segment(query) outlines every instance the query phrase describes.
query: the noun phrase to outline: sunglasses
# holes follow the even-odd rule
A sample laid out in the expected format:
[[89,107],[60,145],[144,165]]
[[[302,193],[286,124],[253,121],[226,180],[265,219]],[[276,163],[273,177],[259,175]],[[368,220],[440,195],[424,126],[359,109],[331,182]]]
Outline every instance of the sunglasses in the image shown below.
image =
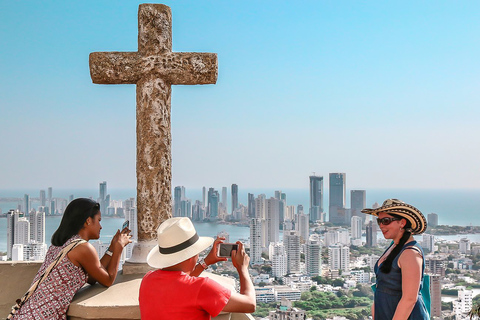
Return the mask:
[[377,218],[377,221],[378,225],[382,225],[381,224],[385,225],[385,226],[390,224],[391,222],[401,220],[400,218],[384,217],[386,218]]

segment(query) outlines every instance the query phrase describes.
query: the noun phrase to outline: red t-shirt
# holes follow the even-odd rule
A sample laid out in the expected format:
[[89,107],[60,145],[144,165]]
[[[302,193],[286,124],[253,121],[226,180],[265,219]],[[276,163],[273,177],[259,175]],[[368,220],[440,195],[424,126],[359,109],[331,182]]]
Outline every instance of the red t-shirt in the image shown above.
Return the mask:
[[142,320],[161,319],[210,319],[218,315],[229,301],[231,294],[230,290],[222,286],[216,282],[208,278],[192,277],[181,271],[171,271],[156,270],[147,273],[143,279],[140,287],[139,298],[139,303]]

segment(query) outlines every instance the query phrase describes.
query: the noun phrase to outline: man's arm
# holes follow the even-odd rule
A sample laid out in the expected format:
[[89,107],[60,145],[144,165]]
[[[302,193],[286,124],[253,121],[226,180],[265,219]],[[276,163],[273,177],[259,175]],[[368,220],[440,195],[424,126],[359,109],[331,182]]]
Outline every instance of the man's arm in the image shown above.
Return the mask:
[[249,260],[250,262],[249,256],[245,252],[243,244],[237,240],[238,250],[232,252],[232,263],[239,273],[240,285],[240,293],[233,292],[228,302],[222,310],[226,312],[249,313],[255,312],[256,306],[256,299],[254,287],[248,272]]

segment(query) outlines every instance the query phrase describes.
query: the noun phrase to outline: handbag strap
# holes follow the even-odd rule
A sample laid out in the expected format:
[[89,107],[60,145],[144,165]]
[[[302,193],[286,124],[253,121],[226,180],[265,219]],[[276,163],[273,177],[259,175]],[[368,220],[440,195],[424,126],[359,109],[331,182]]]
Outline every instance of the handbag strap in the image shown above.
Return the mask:
[[50,273],[63,259],[70,251],[80,244],[87,242],[86,240],[82,239],[74,239],[58,253],[56,257],[35,282],[31,286],[21,299],[18,299],[15,306],[12,307],[12,310],[7,319],[11,319],[16,312],[30,297],[35,291],[42,282],[47,278]]

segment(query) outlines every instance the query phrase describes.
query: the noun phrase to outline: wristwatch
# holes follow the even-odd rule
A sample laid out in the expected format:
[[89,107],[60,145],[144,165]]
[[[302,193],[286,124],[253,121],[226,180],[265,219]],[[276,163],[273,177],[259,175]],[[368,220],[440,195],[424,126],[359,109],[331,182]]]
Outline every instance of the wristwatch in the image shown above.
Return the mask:
[[108,247],[105,253],[106,254],[110,256],[110,258],[113,254],[112,250],[111,252],[109,248],[110,247]]
[[198,262],[199,266],[200,264],[201,266],[205,271],[208,267],[209,266],[205,263],[204,259],[200,259]]

